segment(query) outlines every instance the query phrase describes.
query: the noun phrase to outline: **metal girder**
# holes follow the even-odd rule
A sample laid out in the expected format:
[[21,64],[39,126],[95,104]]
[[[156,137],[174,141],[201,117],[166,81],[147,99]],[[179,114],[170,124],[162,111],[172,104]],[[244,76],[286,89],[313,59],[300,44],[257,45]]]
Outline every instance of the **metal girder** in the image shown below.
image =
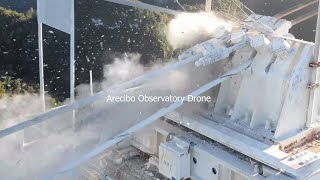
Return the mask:
[[[317,89],[311,89],[310,91],[309,104],[307,121],[306,125],[307,127],[311,127],[312,124],[318,120],[318,116],[319,116],[318,112],[319,112],[318,108],[319,100],[318,96],[319,94],[319,90]],[[315,39],[314,54],[314,58],[313,62],[316,63],[320,62],[319,58],[319,54],[320,48],[319,49],[320,43],[320,0],[319,2],[318,13],[316,35]],[[311,79],[311,83],[314,83],[319,82],[320,76],[320,72],[318,68],[314,68],[312,71]]]
[[62,106],[54,109],[46,113],[40,115],[34,118],[23,122],[13,126],[0,131],[0,138],[2,138],[11,134],[15,133],[24,129],[28,127],[30,127],[40,123],[64,113],[80,108],[93,103],[106,96],[106,92],[100,92],[94,96],[80,100],[69,105]]
[[[190,153],[194,155],[201,156],[203,160],[194,166],[193,165],[193,170],[191,176],[196,175],[196,176],[201,174],[202,179],[230,179],[229,176],[247,177],[244,179],[259,180],[263,180],[272,176],[282,180],[291,180],[295,179],[281,173],[281,172],[264,165],[260,164],[263,171],[260,175],[255,167],[260,166],[256,163],[248,163],[251,161],[249,159],[243,160],[243,156],[235,152],[231,153],[221,148],[220,144],[216,146],[207,141],[203,141],[204,137],[197,132],[181,131],[181,129],[167,122],[160,121],[154,124],[154,128],[158,135],[166,135],[170,132],[173,132],[175,134],[174,138],[183,140],[187,142],[193,142],[195,145],[190,149]],[[205,173],[205,169],[211,169],[207,167],[212,167],[214,162],[215,163],[219,164],[217,170],[218,173],[213,177]],[[219,168],[228,169],[234,172],[232,173],[227,173],[221,169],[219,172]],[[199,179],[194,177],[191,179]],[[239,158],[239,155],[242,156],[242,158]],[[212,161],[207,161],[208,158]],[[237,178],[230,178],[233,179],[239,179]],[[200,165],[203,168],[199,168]],[[269,174],[274,174],[270,176]],[[140,134],[137,136],[141,136]]]
[[[278,18],[279,19],[283,18],[296,12],[312,5],[316,4],[319,0],[314,0],[307,3],[301,3],[285,11],[275,15],[274,17]],[[311,18],[312,17],[317,15],[318,10],[312,10],[292,20],[292,25],[295,25],[300,23]]]
[[308,3],[301,3],[295,6],[294,7],[282,12],[275,15],[274,17],[281,19],[282,18],[291,14],[304,8],[312,5],[318,2],[320,0],[314,0]]
[[316,9],[314,10],[309,12],[298,17],[293,20],[292,21],[292,25],[295,25],[307,20],[317,15],[318,14],[318,10]]
[[104,0],[104,1],[128,6],[138,8],[147,10],[151,11],[160,12],[176,16],[177,15],[181,13],[180,11],[176,11],[171,9],[164,8],[140,2],[135,2],[128,0]]
[[205,9],[206,12],[208,12],[212,11],[212,0],[206,0]]
[[163,68],[153,71],[127,82],[112,87],[106,91],[99,92],[93,96],[86,98],[80,100],[70,104],[56,108],[46,113],[40,115],[34,118],[30,119],[18,124],[8,128],[0,131],[0,138],[4,137],[17,132],[45,121],[64,113],[92,104],[102,99],[108,95],[117,92],[137,86],[153,78],[155,78],[167,72],[177,69],[195,61],[201,57],[200,55],[196,55],[189,58],[167,66]]
[[[244,160],[241,158],[239,158],[239,154],[233,152],[231,153],[222,148],[221,144],[213,144],[207,141],[204,141],[205,137],[196,132],[182,130],[181,126],[176,126],[170,123],[168,121],[159,121],[155,123],[150,127],[156,135],[152,135],[160,138],[156,140],[158,144],[166,143],[169,141],[174,141],[181,145],[179,142],[183,142],[186,144],[191,144],[189,151],[189,153],[192,158],[190,158],[190,170],[191,168],[190,177],[191,179],[206,180],[208,179],[213,180],[225,179],[234,180],[238,179],[255,180],[265,180],[264,176],[255,171],[256,164],[250,163],[248,159]],[[161,157],[156,151],[155,153],[152,145],[148,146],[144,145],[140,146],[140,142],[133,140],[134,146],[143,151],[147,148],[152,154],[156,154],[159,158]],[[136,134],[138,140],[141,136],[145,141],[154,141],[154,139],[146,140],[145,138],[152,137],[149,133],[145,136],[144,132],[140,132],[142,133]],[[174,134],[171,140],[162,141],[170,134]],[[194,157],[197,161],[196,165],[193,161]],[[278,176],[282,177],[280,178],[286,177],[282,174]],[[278,173],[276,170],[270,173]],[[215,169],[216,174],[211,170]],[[288,178],[282,180],[290,180]],[[159,152],[159,147],[157,149]]]
[[57,0],[53,1],[49,0],[37,0],[37,9],[38,31],[38,37],[39,59],[39,67],[40,89],[40,94],[42,102],[44,112],[46,111],[45,102],[44,76],[45,76],[43,67],[44,63],[43,56],[43,23],[58,30],[66,33],[70,35],[70,103],[73,103],[75,99],[75,42],[74,19],[74,0],[67,0],[69,1],[61,0]]
[[[295,170],[288,166],[280,162],[279,159],[285,158],[286,154],[277,149],[248,137],[235,131],[225,127],[224,126],[209,120],[200,116],[193,117],[169,115],[167,118],[187,128],[199,133],[232,149],[267,165],[278,170],[284,171],[290,175],[296,176]],[[280,157],[275,157],[269,153],[271,152]]]
[[[102,144],[83,156],[81,158],[67,164],[50,176],[56,177],[59,175],[69,171],[82,164],[92,158],[100,154],[114,145],[124,140],[129,137],[134,133],[149,125],[157,120],[163,116],[177,109],[187,103],[188,95],[186,95],[183,102],[176,102],[172,104],[167,107],[161,109],[146,119],[135,125],[111,139]],[[253,59],[251,59],[234,68],[230,71],[220,76],[216,79],[208,83],[196,90],[189,94],[189,95],[194,96],[198,96],[209,90],[214,87],[223,82],[231,78],[251,66]]]

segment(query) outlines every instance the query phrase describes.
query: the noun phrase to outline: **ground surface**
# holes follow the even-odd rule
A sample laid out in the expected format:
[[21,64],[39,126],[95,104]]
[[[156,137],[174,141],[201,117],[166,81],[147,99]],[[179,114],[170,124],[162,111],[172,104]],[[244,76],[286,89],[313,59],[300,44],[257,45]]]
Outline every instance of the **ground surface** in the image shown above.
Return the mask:
[[104,179],[123,180],[165,180],[166,178],[161,175],[158,171],[159,171],[157,167],[149,163],[150,156],[131,146],[128,148],[117,150],[112,150],[97,158],[85,167],[81,168],[81,179],[100,180]]

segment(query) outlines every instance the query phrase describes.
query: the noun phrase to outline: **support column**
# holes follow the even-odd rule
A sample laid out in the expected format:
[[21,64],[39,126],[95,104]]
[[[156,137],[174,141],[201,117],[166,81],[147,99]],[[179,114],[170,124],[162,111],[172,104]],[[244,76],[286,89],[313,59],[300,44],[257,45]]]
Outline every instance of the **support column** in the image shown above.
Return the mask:
[[[71,14],[70,39],[70,102],[71,104],[74,103],[75,99],[75,14],[74,7],[75,9],[74,0],[71,0],[71,10],[70,14]],[[72,116],[73,120],[73,124],[75,125],[75,110],[73,110]]]
[[[311,88],[310,91],[309,105],[308,112],[308,117],[306,125],[307,127],[311,127],[311,126],[314,122],[318,121],[319,116],[318,113],[319,113],[318,109],[319,103],[319,88]],[[314,49],[314,61],[315,63],[319,63],[320,40],[320,2],[319,0],[318,15],[316,29],[316,35]],[[320,79],[320,75],[319,68],[315,68],[312,70],[311,79],[311,84],[314,84],[319,83]]]
[[71,9],[71,22],[70,39],[70,95],[71,103],[73,103],[75,98],[74,96],[75,84],[75,39],[74,22],[74,3],[73,1],[73,5]]
[[93,95],[93,79],[92,70],[89,71],[90,77],[90,93],[92,97]]
[[40,21],[38,24],[38,42],[39,60],[39,70],[40,88],[40,95],[42,103],[43,108],[43,112],[47,111],[46,110],[45,98],[44,81],[44,74],[43,51],[43,31],[42,29],[43,25]]
[[206,12],[208,12],[212,11],[212,0],[206,0],[205,9]]

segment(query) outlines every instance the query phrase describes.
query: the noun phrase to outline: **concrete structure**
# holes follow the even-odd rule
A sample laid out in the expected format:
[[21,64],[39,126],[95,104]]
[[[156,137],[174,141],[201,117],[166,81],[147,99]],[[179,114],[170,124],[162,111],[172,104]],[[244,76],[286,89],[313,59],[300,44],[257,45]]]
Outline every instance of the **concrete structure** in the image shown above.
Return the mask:
[[[319,112],[318,89],[318,58],[320,37],[318,32],[316,44],[294,39],[289,32],[291,26],[290,22],[272,17],[253,14],[242,23],[242,30],[228,31],[224,28],[217,29],[218,36],[205,42],[198,44],[179,56],[180,61],[144,75],[135,79],[74,103],[53,110],[0,132],[0,137],[4,137],[41,123],[60,114],[92,104],[112,93],[134,91],[149,81],[178,70],[187,67],[194,71],[204,72],[205,68],[212,70],[210,76],[194,76],[187,82],[191,84],[196,82],[192,88],[188,89],[181,94],[185,99],[181,102],[176,102],[163,105],[144,119],[141,115],[146,112],[137,112],[139,121],[111,138],[105,139],[95,147],[66,163],[46,176],[49,179],[57,179],[67,175],[72,179],[75,170],[115,146],[134,146],[152,157],[148,161],[157,167],[159,172],[164,176],[170,179],[194,179],[198,180],[217,179],[243,180],[248,179],[266,179],[270,180],[281,179],[312,179],[316,180],[320,178],[320,150],[319,141],[320,125],[318,121]],[[129,1],[109,1],[174,14],[180,14],[178,12]],[[187,98],[199,96],[206,93],[214,102],[190,102]],[[108,108],[116,107],[121,109],[125,104],[106,104]],[[112,127],[107,127],[105,131],[112,131]]]
[[[252,165],[248,169],[237,172],[237,167],[230,167],[232,163],[225,165],[228,158],[223,158],[221,163],[217,158],[221,156],[214,153],[207,154],[202,151],[196,155],[191,152],[190,163],[194,165],[190,171],[190,179],[297,179],[318,179],[319,159],[318,151],[320,147],[310,145],[317,141],[319,125],[314,120],[311,126],[307,126],[310,90],[315,87],[307,86],[311,79],[313,69],[308,66],[313,60],[313,45],[308,43],[288,41],[276,35],[287,36],[290,26],[286,26],[289,22],[283,21],[275,26],[268,26],[276,19],[269,17],[262,17],[258,23],[257,15],[252,15],[252,24],[248,26],[248,21],[244,21],[244,27],[252,27],[256,22],[260,28],[254,29],[250,28],[246,31],[250,40],[250,46],[242,46],[236,49],[234,55],[230,57],[228,53],[224,53],[228,48],[220,50],[214,50],[220,41],[212,40],[205,42],[190,50],[186,54],[201,54],[205,57],[210,57],[197,62],[196,66],[200,64],[207,65],[206,61],[213,62],[217,59],[230,59],[230,65],[226,69],[236,66],[250,57],[254,59],[250,67],[235,77],[221,83],[216,101],[213,107],[191,114],[181,110],[167,114],[166,118],[218,143],[232,149],[235,157],[244,155],[250,159],[247,163]],[[269,32],[267,36],[261,35],[249,35],[254,30]],[[147,145],[147,140],[139,137],[135,146]],[[172,130],[178,136],[190,142],[188,135],[181,135]],[[244,42],[240,40],[234,40],[231,48]],[[141,133],[137,135],[150,139],[153,135]],[[189,149],[197,149],[203,146],[196,143]],[[164,147],[169,146],[170,143],[159,144],[162,152]],[[172,145],[167,148],[168,153],[178,145]],[[213,173],[207,175],[210,166],[214,168]],[[244,159],[239,167],[245,166],[246,161]],[[183,177],[181,173],[179,176],[169,178]],[[213,46],[213,50],[206,48]],[[156,149],[150,146],[149,150]],[[203,159],[200,164],[198,159]],[[159,168],[164,167],[160,163]],[[207,56],[212,53],[216,55]],[[210,158],[215,159],[208,162]],[[171,162],[167,159],[165,163]],[[214,173],[217,176],[211,177]],[[180,142],[182,147],[184,143]],[[176,161],[185,161],[181,159]],[[183,149],[179,152],[183,153]]]
[[[196,59],[195,65],[207,66],[211,64],[216,71],[230,71],[216,79],[222,84],[218,88],[214,88],[218,93],[215,104],[189,114],[183,108],[177,109],[180,105],[176,103],[160,111],[131,129],[117,136],[112,140],[92,151],[82,158],[67,165],[58,171],[58,175],[68,171],[99,154],[112,145],[125,139],[133,136],[131,143],[139,149],[152,154],[158,154],[159,172],[171,179],[212,179],[317,179],[319,167],[318,147],[308,148],[307,144],[317,140],[318,128],[317,122],[312,123],[311,127],[306,126],[308,121],[307,111],[309,103],[310,86],[308,89],[308,84],[311,80],[312,70],[309,65],[313,60],[313,45],[309,43],[288,41],[276,35],[288,36],[289,23],[284,20],[273,26],[269,26],[275,19],[271,17],[262,17],[260,22],[250,21],[244,22],[245,33],[239,37],[237,32],[227,32],[228,35],[202,43],[189,50],[180,56],[178,64]],[[188,136],[184,130],[176,130],[176,125],[168,124],[164,127],[154,122],[162,116],[166,116],[167,120],[181,125],[198,135],[219,143],[214,145],[203,144],[198,138]],[[199,95],[214,87],[216,80],[214,81],[198,89],[194,95]],[[216,69],[214,67],[215,63],[229,58],[230,64],[226,64],[224,70]],[[226,154],[225,159],[210,151],[210,147]],[[251,31],[270,32],[267,36],[262,34],[252,35]],[[258,29],[246,28],[253,25],[258,23]],[[175,134],[173,139],[168,141],[167,135]],[[145,80],[154,77],[147,75],[141,78]],[[226,150],[220,147],[230,148],[232,152]],[[152,123],[153,131],[147,126]],[[254,15],[250,18],[255,19],[258,15]],[[236,160],[239,156],[245,158]],[[225,44],[231,40],[231,44]],[[139,126],[139,133],[132,135],[138,131]]]

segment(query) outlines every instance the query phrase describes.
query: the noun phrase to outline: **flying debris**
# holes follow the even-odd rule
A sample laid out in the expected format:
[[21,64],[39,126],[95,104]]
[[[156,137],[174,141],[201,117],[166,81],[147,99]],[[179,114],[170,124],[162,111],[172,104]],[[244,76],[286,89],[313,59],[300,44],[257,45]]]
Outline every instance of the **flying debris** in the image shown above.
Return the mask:
[[96,27],[100,27],[105,25],[104,24],[101,19],[97,18],[91,18],[92,23],[93,22]]
[[[109,83],[96,85],[91,78],[95,73],[88,67],[77,67],[82,74],[87,74],[90,85],[77,87],[77,93],[88,92],[85,97],[62,106],[45,112],[0,131],[1,140],[9,138],[14,134],[16,139],[22,138],[22,158],[7,160],[0,149],[1,166],[7,163],[9,169],[16,173],[17,164],[26,168],[27,175],[41,179],[85,178],[98,174],[95,178],[135,179],[133,174],[143,177],[166,179],[197,179],[201,180],[216,179],[285,179],[318,180],[320,175],[320,147],[319,143],[320,131],[319,117],[320,95],[318,78],[320,65],[319,60],[320,29],[317,29],[316,44],[296,39],[289,32],[294,23],[280,18],[298,9],[288,11],[273,17],[256,14],[245,6],[234,1],[236,5],[249,11],[245,19],[237,24],[232,23],[215,15],[177,11],[129,0],[104,0],[108,2],[174,15],[166,35],[172,46],[179,50],[186,46],[190,48],[180,53],[177,60],[148,67],[142,66],[139,62],[141,54],[125,53],[106,66],[106,78]],[[91,18],[92,23],[97,27],[105,26],[106,30],[117,29],[127,22],[119,20],[112,26],[107,26],[98,18]],[[92,48],[115,50],[101,41],[110,34],[104,34],[95,39],[97,46]],[[35,164],[41,168],[29,172],[30,162],[39,162],[31,158],[34,152],[43,162]],[[84,57],[87,63],[98,59],[97,53],[91,52]],[[120,37],[124,44],[140,44],[132,38]],[[89,46],[91,42],[82,42],[78,49],[85,45]],[[70,78],[70,87],[74,85],[74,79]],[[197,35],[209,37],[199,40]],[[59,74],[55,79],[64,80]],[[175,0],[184,11],[184,6]],[[1,173],[4,178],[8,171]],[[316,26],[320,27],[320,17]],[[134,23],[128,27],[136,28]],[[74,72],[71,67],[71,78]],[[44,96],[44,86],[42,90]]]

